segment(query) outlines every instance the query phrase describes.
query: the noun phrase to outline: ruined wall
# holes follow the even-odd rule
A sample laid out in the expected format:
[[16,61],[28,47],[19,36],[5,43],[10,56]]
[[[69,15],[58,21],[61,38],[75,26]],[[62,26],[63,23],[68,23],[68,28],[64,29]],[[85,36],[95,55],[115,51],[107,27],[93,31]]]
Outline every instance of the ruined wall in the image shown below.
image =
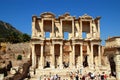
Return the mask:
[[12,44],[8,43],[6,47],[6,53],[11,54],[9,53],[13,54],[18,55],[20,54],[26,57],[29,57],[30,53],[30,43],[26,42],[28,43],[22,43]]

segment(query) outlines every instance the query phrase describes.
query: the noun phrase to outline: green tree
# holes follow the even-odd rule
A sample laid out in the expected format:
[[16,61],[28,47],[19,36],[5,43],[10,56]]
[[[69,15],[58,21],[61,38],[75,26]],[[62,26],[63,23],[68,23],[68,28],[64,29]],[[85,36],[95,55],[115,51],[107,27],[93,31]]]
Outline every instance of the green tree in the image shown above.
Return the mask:
[[7,38],[7,41],[13,43],[17,43],[21,42],[20,36],[21,35],[15,32],[11,32]]
[[22,35],[22,41],[25,42],[30,41],[31,38],[30,35],[29,35],[25,33]]
[[22,55],[18,55],[17,58],[17,60],[22,60]]

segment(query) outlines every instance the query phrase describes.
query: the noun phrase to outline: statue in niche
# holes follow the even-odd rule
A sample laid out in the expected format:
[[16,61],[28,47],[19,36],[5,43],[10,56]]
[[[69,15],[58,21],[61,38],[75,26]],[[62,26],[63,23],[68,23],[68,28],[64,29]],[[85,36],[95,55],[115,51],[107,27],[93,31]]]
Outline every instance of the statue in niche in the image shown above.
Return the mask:
[[59,37],[59,31],[57,27],[55,27],[55,36],[58,37]]
[[75,35],[77,36],[75,37],[79,37],[79,33],[76,31]]

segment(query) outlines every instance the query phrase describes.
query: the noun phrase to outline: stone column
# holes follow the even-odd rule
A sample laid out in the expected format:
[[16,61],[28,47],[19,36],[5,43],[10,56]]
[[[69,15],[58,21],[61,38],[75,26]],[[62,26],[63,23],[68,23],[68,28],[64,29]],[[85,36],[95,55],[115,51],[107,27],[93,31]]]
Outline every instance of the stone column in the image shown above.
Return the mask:
[[51,60],[50,64],[51,62],[50,66],[53,70],[55,67],[55,57],[54,48],[54,44],[51,44]]
[[79,35],[82,39],[82,21],[80,21],[80,31]]
[[98,36],[100,39],[100,23],[99,19],[97,23],[98,25]]
[[43,22],[44,24],[43,20],[43,18],[40,23],[41,23],[40,28],[41,26],[41,31],[43,39],[45,37],[44,30],[43,24],[44,26]]
[[71,50],[69,57],[69,67],[72,68],[72,52]]
[[36,36],[36,31],[35,27],[36,23],[35,24],[36,20],[36,16],[33,16],[32,25],[32,37]]
[[32,49],[32,67],[35,68],[36,68],[35,65],[36,67],[35,62],[35,45],[33,44],[31,45]]
[[93,44],[91,42],[91,54],[90,55],[91,59],[90,66],[89,66],[92,70],[94,68],[93,59]]
[[75,44],[73,44],[72,47],[73,47],[72,56],[72,66],[70,67],[75,68]]
[[74,20],[72,20],[72,37],[76,37],[74,35]]
[[80,62],[81,60],[80,66],[82,69],[83,65],[83,45],[81,43],[80,50],[80,57],[81,55]]
[[52,20],[52,37],[54,37],[54,20]]
[[63,38],[63,34],[62,27],[62,20],[60,20],[61,25],[60,23],[61,27],[60,25],[61,30],[60,32],[61,34],[62,39]]
[[60,59],[60,65],[59,65],[61,70],[62,68],[63,70],[63,47],[61,43],[60,46],[60,56],[59,61]]
[[89,43],[88,45],[87,43],[87,53],[89,56],[90,52]]
[[99,51],[98,52],[99,57],[98,55],[99,58],[99,67],[101,67],[101,46],[99,44],[98,49]]
[[92,38],[93,36],[93,32],[92,25],[92,21],[90,21],[90,33],[89,38]]
[[44,62],[43,57],[44,57],[43,54],[43,44],[41,44],[41,50],[40,55],[41,53],[40,60],[40,64],[39,68],[42,69],[43,69],[44,64],[42,63]]
[[79,45],[79,54],[78,58],[77,62],[78,60],[77,68],[79,69],[81,65],[81,55],[80,57],[81,53],[80,51],[81,51],[80,43]]
[[91,56],[89,44],[87,44],[87,55],[88,53],[87,59],[88,65],[90,68],[91,61],[90,63],[91,59],[90,56],[91,58]]
[[119,52],[115,55],[115,59],[116,69],[116,80],[120,80],[120,56]]

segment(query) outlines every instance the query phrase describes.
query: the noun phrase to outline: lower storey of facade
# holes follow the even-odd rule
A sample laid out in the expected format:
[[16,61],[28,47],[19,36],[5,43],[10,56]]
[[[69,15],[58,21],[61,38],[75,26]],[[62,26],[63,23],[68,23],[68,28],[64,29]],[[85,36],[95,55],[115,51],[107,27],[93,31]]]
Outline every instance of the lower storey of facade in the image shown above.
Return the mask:
[[31,60],[32,58],[32,66],[33,68],[44,69],[50,68],[53,69],[58,69],[69,68],[74,69],[72,68],[76,68],[80,69],[78,68],[88,67],[92,69],[93,68],[96,66],[97,67],[101,66],[101,50],[100,41],[71,41],[67,40],[61,41],[63,40],[57,41],[45,40],[43,41],[32,41],[31,47],[32,49]]

